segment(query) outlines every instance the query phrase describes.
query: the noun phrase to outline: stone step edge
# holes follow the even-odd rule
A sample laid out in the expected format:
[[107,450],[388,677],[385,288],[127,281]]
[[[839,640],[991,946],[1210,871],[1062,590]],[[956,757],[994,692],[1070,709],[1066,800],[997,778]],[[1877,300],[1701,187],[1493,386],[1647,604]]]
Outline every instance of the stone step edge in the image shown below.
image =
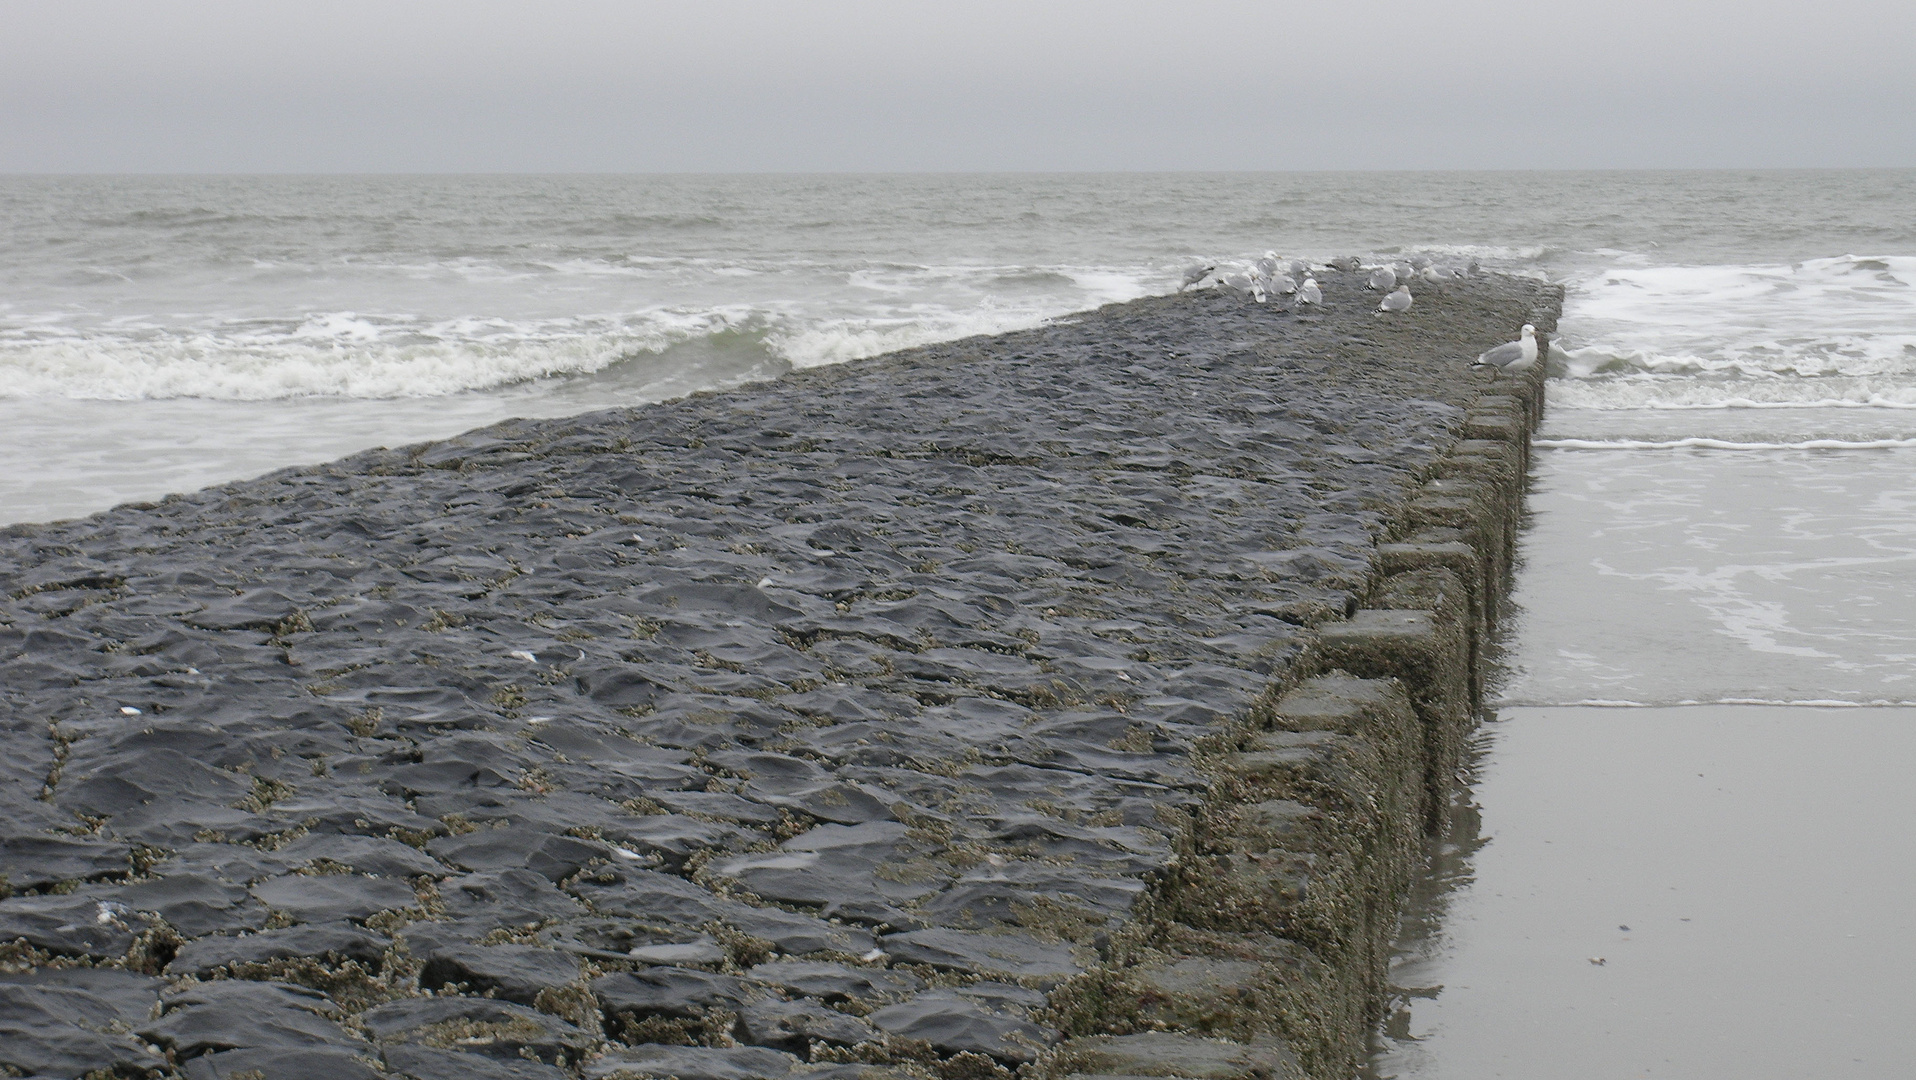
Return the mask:
[[[1343,1080],[1358,1068],[1386,1002],[1388,961],[1407,892],[1425,857],[1424,839],[1443,815],[1482,701],[1483,668],[1509,578],[1530,463],[1530,437],[1542,417],[1544,372],[1542,366],[1489,386],[1459,424],[1458,435],[1378,545],[1363,605],[1345,621],[1319,623],[1295,665],[1199,753],[1199,767],[1213,777],[1211,793],[1178,838],[1177,855],[1106,950],[1103,964],[1054,990],[1049,1011],[1064,1030],[1090,1031],[1050,1049],[1029,1071],[1036,1080],[1080,1080],[1124,1076],[1184,1077],[1188,1080]],[[1555,331],[1556,315],[1546,304],[1531,315],[1540,335]]]

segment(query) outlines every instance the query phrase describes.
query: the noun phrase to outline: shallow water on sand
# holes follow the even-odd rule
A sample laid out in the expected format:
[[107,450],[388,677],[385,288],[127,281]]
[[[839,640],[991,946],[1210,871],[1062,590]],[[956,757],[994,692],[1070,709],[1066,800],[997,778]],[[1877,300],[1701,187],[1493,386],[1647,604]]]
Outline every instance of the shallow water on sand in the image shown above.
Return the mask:
[[1541,436],[1513,604],[1505,625],[1508,667],[1494,719],[1480,734],[1477,764],[1403,938],[1393,981],[1402,989],[1369,1075],[1434,1080],[1498,1077],[1786,1078],[1895,1076],[1916,1053],[1916,979],[1907,962],[1916,951],[1916,806],[1906,786],[1916,766],[1916,422],[1901,410],[1730,410],[1689,416],[1564,411],[1551,415]]
[[1490,747],[1439,872],[1447,886],[1426,899],[1393,979],[1407,994],[1389,1024],[1371,1075],[1425,1080],[1679,1078],[1686,1080],[1881,1077],[1904,1074],[1916,1048],[1908,1017],[1916,999],[1916,907],[1916,814],[1905,785],[1916,765],[1916,710],[1694,706],[1650,709],[1522,708],[1505,711],[1486,731]]
[[1883,439],[1884,448],[1810,450],[1772,442],[1748,443],[1753,449],[1543,449],[1516,599],[1521,609],[1503,704],[1681,704],[1698,702],[1916,704],[1916,446]]

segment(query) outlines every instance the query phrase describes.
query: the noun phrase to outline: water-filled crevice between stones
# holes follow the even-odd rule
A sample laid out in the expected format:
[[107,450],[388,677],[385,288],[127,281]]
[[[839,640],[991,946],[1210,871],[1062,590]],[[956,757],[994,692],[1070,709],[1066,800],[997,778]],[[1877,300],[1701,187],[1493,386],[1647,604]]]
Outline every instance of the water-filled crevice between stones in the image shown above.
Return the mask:
[[1482,692],[1479,668],[1505,583],[1539,384],[1466,372],[1468,359],[1529,321],[1548,331],[1561,296],[1541,281],[1489,276],[1430,287],[1404,317],[1377,318],[1354,276],[1330,272],[1323,309],[1301,316],[1215,291],[1119,304],[1028,332],[958,341],[654,406],[488,428],[62,522],[0,529],[0,1066],[25,1075],[800,1078],[1348,1075],[1379,1008],[1396,910]]

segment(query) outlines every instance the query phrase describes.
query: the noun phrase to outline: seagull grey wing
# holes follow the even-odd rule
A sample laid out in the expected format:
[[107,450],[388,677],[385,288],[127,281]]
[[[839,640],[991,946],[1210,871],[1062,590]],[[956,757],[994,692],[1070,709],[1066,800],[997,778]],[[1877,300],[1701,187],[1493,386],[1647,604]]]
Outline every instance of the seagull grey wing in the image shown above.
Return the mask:
[[1523,352],[1520,342],[1508,342],[1494,347],[1480,355],[1472,366],[1490,366],[1502,369],[1522,358]]

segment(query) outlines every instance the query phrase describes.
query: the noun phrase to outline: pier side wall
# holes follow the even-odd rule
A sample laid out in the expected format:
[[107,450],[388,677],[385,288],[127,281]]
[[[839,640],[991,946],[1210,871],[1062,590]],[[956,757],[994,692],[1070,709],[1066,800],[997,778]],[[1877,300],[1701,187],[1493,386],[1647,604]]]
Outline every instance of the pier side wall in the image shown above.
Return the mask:
[[[1511,573],[1515,533],[1523,511],[1530,436],[1542,418],[1542,366],[1485,389],[1467,408],[1459,438],[1427,469],[1427,478],[1386,528],[1359,604],[1347,620],[1318,623],[1314,639],[1246,714],[1219,734],[1202,761],[1211,783],[1203,808],[1180,839],[1177,862],[1160,876],[1111,961],[1058,994],[1056,1007],[1076,1037],[1055,1048],[1044,1062],[1053,1077],[1176,1076],[1217,1080],[1254,1076],[1347,1077],[1355,1073],[1388,996],[1387,972],[1404,896],[1425,860],[1425,839],[1442,821],[1481,702],[1486,658]],[[1554,332],[1559,308],[1546,300],[1529,316],[1541,334]]]

